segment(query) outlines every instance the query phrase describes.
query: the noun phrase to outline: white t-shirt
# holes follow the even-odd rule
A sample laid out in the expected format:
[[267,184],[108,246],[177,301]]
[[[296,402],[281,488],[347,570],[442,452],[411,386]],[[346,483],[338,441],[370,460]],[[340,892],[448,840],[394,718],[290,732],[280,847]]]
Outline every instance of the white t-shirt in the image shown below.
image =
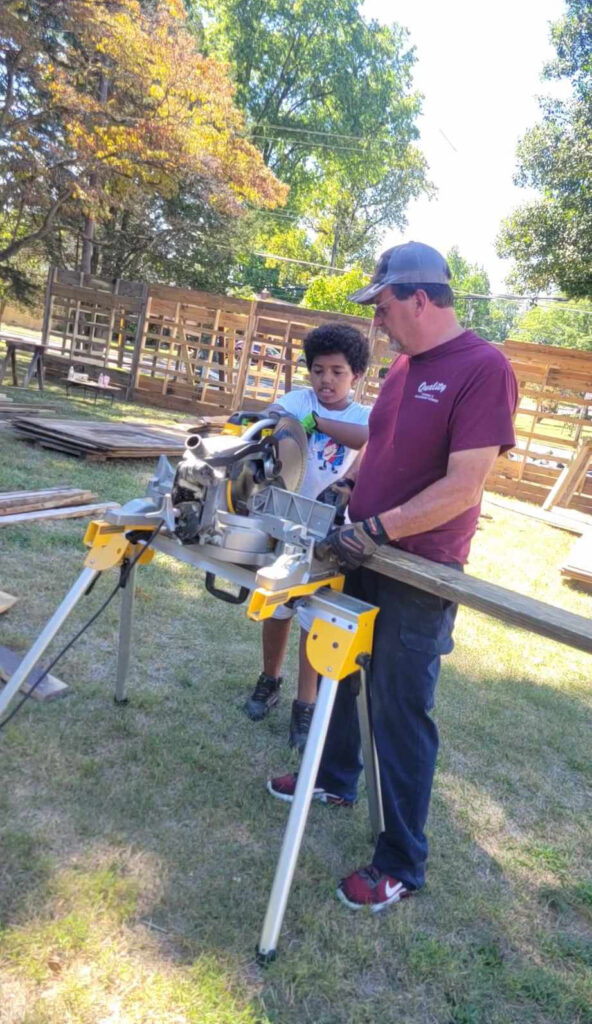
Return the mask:
[[[326,435],[315,431],[308,439],[308,461],[304,479],[299,493],[306,497],[316,498],[323,489],[336,480],[346,475],[358,452],[335,441]],[[288,392],[273,404],[280,406],[290,414],[301,420],[313,411],[323,418],[363,425],[368,423],[371,408],[352,401],[345,409],[332,411],[321,404],[312,388],[303,388]]]

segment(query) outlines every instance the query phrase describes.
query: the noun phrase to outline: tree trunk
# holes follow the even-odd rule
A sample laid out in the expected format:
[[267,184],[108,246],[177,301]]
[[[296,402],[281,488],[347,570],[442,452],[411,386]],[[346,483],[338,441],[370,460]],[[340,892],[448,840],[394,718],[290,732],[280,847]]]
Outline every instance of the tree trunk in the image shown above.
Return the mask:
[[[92,266],[94,245],[95,221],[94,217],[87,215],[84,219],[82,247],[80,269],[84,274],[92,275]],[[106,102],[108,95],[108,80],[105,74],[101,73],[99,81],[98,94],[98,98],[100,102]],[[92,190],[97,181],[97,176],[93,174],[90,176],[89,183]]]
[[85,274],[91,274],[91,268],[93,252],[93,245],[95,225],[94,218],[88,216],[84,218],[84,223],[80,269]]
[[339,225],[337,222],[335,229],[330,261],[331,273],[336,265],[338,253],[339,233]]

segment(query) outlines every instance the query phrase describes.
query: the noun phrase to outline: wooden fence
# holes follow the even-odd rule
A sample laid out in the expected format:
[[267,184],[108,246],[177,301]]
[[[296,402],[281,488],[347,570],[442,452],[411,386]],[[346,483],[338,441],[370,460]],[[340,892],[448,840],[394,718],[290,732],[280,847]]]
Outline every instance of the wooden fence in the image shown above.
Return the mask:
[[[85,275],[55,269],[50,272],[45,301],[43,336],[47,349],[47,368],[64,376],[69,364],[110,372],[114,380],[126,387],[127,397],[194,414],[220,414],[241,408],[263,409],[284,392],[307,381],[302,345],[305,334],[317,325],[337,321],[355,325],[369,337],[371,355],[370,368],[356,389],[356,399],[371,405],[379,391],[380,373],[391,361],[387,339],[372,327],[371,320],[270,301],[253,301],[173,287],[121,281],[107,282]],[[518,378],[521,396],[516,421],[518,445],[514,452],[498,459],[486,486],[502,493],[542,504],[564,466],[572,459],[580,443],[592,437],[592,353],[510,341],[503,346]],[[592,480],[586,477],[570,503],[575,507],[592,513]]]
[[[487,485],[489,489],[542,505],[562,470],[572,460],[581,443],[592,440],[592,353],[569,349],[508,340],[502,349],[510,360],[519,384],[519,403],[515,421],[517,445],[513,452],[498,459]],[[573,508],[592,513],[592,477],[585,476],[570,502]]]

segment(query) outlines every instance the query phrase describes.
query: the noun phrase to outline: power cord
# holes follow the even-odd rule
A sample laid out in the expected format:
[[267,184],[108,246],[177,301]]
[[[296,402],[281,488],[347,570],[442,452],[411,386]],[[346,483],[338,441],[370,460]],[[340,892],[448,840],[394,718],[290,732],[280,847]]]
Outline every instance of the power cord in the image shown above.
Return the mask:
[[[108,606],[118,591],[126,586],[130,573],[141,556],[153,542],[165,523],[161,522],[131,561],[125,559],[120,568],[120,574],[117,584],[99,608],[57,655],[40,675],[15,707],[0,723],[0,730],[4,728],[18,712],[40,684],[47,676],[61,658],[96,620]],[[88,593],[93,587],[95,580],[90,585]]]

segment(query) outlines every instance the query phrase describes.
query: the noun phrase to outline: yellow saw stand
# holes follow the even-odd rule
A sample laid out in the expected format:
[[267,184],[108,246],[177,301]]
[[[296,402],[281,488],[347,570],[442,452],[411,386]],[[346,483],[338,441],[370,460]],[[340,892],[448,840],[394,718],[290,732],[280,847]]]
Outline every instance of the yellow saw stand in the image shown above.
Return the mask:
[[[131,650],[136,566],[150,562],[156,550],[206,572],[206,588],[217,596],[237,604],[251,593],[248,616],[258,621],[270,617],[279,603],[306,601],[315,615],[307,643],[307,656],[321,678],[318,697],[291,807],[257,951],[258,962],[267,963],[275,959],[277,943],[309,811],[318,770],[339,682],[359,671],[361,680],[358,706],[370,817],[373,832],[376,838],[384,828],[376,752],[370,721],[366,676],[371,654],[376,607],[341,593],[344,576],[327,574],[284,590],[262,588],[258,570],[214,557],[200,545],[181,545],[172,537],[146,526],[114,524],[106,521],[94,521],[87,528],[85,543],[90,547],[82,572],[0,694],[0,716],[34,668],[70,613],[101,573],[117,567],[126,569],[121,606],[115,701],[126,704],[126,679]],[[240,587],[237,596],[214,589],[217,575]]]

